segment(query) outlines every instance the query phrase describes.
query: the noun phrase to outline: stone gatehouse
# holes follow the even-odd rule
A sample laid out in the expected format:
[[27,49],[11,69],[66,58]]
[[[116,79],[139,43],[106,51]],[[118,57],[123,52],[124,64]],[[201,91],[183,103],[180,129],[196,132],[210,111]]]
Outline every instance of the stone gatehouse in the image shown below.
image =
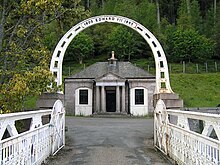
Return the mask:
[[80,72],[72,76],[65,78],[64,83],[64,98],[65,106],[67,114],[76,115],[82,115],[86,116],[90,115],[94,113],[120,113],[131,114],[135,116],[143,116],[149,113],[153,112],[153,96],[155,88],[155,77],[144,70],[136,66],[129,62],[120,62],[115,59],[113,53],[111,58],[106,62],[98,62],[86,68]]

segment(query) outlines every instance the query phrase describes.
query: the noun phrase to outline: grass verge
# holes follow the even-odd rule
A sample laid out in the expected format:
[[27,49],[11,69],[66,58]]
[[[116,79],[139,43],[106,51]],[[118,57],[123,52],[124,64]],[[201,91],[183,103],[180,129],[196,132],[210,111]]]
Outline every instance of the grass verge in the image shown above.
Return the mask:
[[220,104],[220,73],[211,73],[207,74],[171,74],[170,76],[171,82],[171,86],[174,92],[180,94],[180,96],[184,101],[184,106],[189,107],[214,107]]

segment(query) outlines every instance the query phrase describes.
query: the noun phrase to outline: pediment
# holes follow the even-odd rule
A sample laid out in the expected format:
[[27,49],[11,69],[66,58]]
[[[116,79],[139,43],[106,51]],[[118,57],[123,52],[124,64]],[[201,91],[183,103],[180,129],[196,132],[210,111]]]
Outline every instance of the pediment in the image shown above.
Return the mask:
[[110,73],[107,73],[97,78],[96,77],[96,81],[121,81],[119,80],[123,81],[126,79],[113,73],[109,72]]

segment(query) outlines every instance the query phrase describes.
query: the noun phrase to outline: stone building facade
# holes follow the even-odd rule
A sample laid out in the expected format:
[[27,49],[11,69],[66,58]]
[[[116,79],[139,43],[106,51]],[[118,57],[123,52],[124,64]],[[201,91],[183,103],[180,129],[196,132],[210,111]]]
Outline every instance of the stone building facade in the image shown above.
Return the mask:
[[155,76],[153,76],[144,70],[134,65],[129,62],[119,62],[115,59],[113,54],[111,59],[108,60],[108,62],[98,62],[86,68],[80,72],[72,76],[65,78],[64,83],[64,98],[65,106],[67,114],[76,115],[80,115],[87,116],[96,113],[117,113],[130,114],[136,116],[143,116],[153,112],[153,96],[155,88]]

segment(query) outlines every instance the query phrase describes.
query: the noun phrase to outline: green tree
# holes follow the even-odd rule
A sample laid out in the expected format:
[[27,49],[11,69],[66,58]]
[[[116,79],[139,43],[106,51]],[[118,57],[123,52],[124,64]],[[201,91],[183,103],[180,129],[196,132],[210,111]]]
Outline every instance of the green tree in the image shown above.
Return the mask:
[[[133,18],[134,20],[135,16],[136,8],[138,6],[134,5],[134,2],[132,1],[121,1],[117,2],[117,0],[114,7],[114,10],[113,10],[115,14],[124,16],[129,18]],[[112,10],[109,10],[109,14],[111,11]]]
[[33,68],[36,65],[44,58],[45,53],[41,55],[40,54],[36,55],[37,51],[43,51],[44,47],[41,43],[41,28],[47,23],[49,15],[53,14],[54,10],[60,5],[60,1],[30,1],[32,0],[24,1],[25,0],[18,1],[4,0],[0,7],[2,10],[1,16],[0,31],[0,53],[1,59],[0,64],[2,72],[0,79],[1,84],[8,81],[12,75],[13,72],[22,71]]
[[179,0],[162,0],[164,1],[160,1],[160,11],[162,18],[163,18],[167,19],[170,24],[176,24],[177,15],[177,11],[179,4]]
[[220,35],[220,1],[217,6],[218,6],[216,10],[215,20],[214,27],[214,39],[216,43],[215,55],[215,59],[216,58],[220,59],[220,39],[219,41]]
[[43,27],[42,32],[44,37],[42,38],[43,40],[43,44],[51,51],[53,51],[54,47],[55,47],[59,40],[66,32],[67,31],[77,23],[80,21],[85,19],[90,16],[90,11],[85,9],[84,7],[80,5],[81,0],[61,0],[62,3],[60,5],[55,12],[55,15],[54,20],[47,24]]
[[68,0],[15,0],[1,0],[0,7],[0,94],[0,109],[2,113],[20,111],[23,109],[23,104],[27,96],[34,95],[38,95],[43,91],[47,90],[47,86],[51,83],[53,79],[48,67],[51,55],[51,53],[45,46],[43,42],[45,26],[63,16],[66,12],[64,4]]
[[158,20],[157,13],[157,8],[155,4],[153,3],[151,3],[147,0],[142,0],[135,9],[136,16],[136,20],[142,24],[147,28],[154,34],[157,34],[158,32],[158,25],[157,18]]
[[115,51],[117,55],[117,58],[122,59],[123,59],[127,58],[129,61],[134,52],[135,43],[133,35],[126,27],[118,26],[116,26],[112,31],[111,35],[110,33],[109,36],[109,44],[111,48],[111,49]]
[[211,40],[202,35],[201,35],[196,31],[192,29],[185,29],[179,28],[174,32],[172,37],[170,38],[171,42],[170,41],[171,52],[172,52],[171,56],[174,61],[179,61],[188,60],[189,62],[194,61],[198,61],[210,59],[212,57],[214,49],[214,42]]
[[5,113],[16,112],[20,111],[24,109],[24,100],[25,102],[27,96],[34,96],[38,95],[47,90],[48,90],[48,83],[49,85],[53,81],[53,77],[46,67],[46,69],[39,66],[38,67],[34,67],[34,69],[30,71],[26,71],[22,74],[20,73],[13,74],[13,77],[10,79],[8,83],[3,83],[5,84],[0,85],[1,92],[0,99],[0,105],[1,105],[0,109],[0,113]]
[[[158,31],[156,7],[155,3],[151,3],[147,0],[130,0],[126,1],[122,0],[110,0],[112,1],[107,0],[105,3],[104,7],[100,5],[100,1],[91,1],[91,9],[92,15],[111,14],[121,15],[135,20],[141,23],[142,24],[155,34],[156,34],[160,33]],[[115,28],[113,27],[116,25],[109,23],[104,23],[106,24],[98,25],[94,26],[91,31],[92,36],[95,44],[95,55],[99,54],[106,54],[111,51],[112,48],[110,49],[111,44],[109,43],[109,39],[108,35],[114,33]],[[130,57],[129,56],[134,54],[139,56],[148,54],[149,47],[147,46],[146,48],[146,42],[140,36],[129,29],[129,33],[132,33],[133,38],[131,39],[136,41],[135,42],[135,46],[132,47],[132,52],[130,51],[132,53],[125,53],[127,54],[125,58],[129,59]],[[114,51],[117,53],[118,49]]]
[[215,23],[213,9],[212,7],[211,9],[207,11],[206,15],[203,20],[204,20],[204,26],[203,24],[204,31],[203,31],[206,36],[210,38],[213,38],[214,40],[215,32]]
[[187,0],[182,0],[178,11],[178,17],[177,24],[179,27],[186,28],[193,28],[201,32],[202,31],[201,27],[202,23],[202,19],[200,15],[201,15],[199,8],[199,5],[197,0],[191,0],[193,1]]
[[85,33],[84,34],[83,32],[78,35],[77,35],[69,46],[67,50],[67,57],[70,56],[74,58],[76,60],[81,64],[82,64],[84,59],[88,57],[89,55],[93,55],[94,51],[94,45],[93,41],[91,37]]

